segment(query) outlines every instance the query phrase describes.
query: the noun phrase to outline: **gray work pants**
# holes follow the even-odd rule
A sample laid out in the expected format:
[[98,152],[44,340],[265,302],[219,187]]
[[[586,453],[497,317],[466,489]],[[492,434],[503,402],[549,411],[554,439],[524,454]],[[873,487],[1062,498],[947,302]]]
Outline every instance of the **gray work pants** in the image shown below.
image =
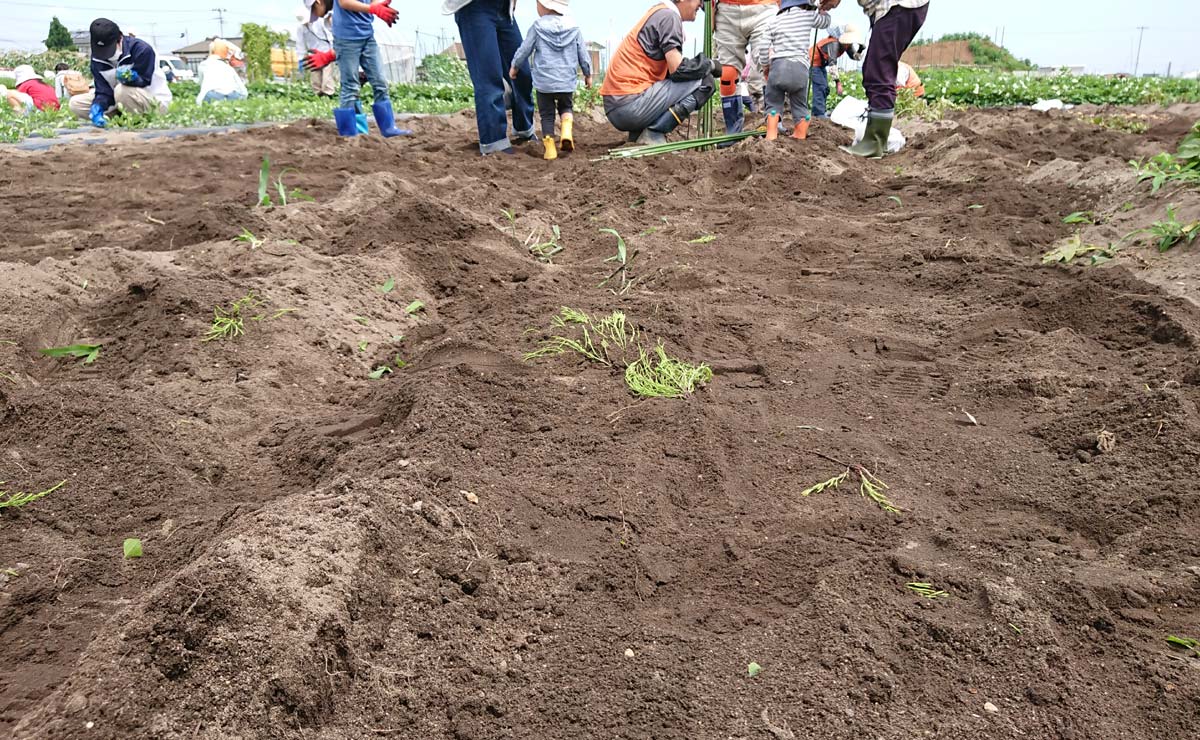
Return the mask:
[[654,123],[673,105],[700,88],[703,80],[677,81],[665,79],[656,83],[640,94],[623,96],[605,96],[604,101],[605,112],[611,124],[618,130],[634,133],[642,131]]
[[765,90],[765,108],[768,114],[773,111],[782,116],[784,111],[785,97],[787,98],[794,122],[807,119],[810,111],[808,102],[809,66],[800,60],[783,58],[772,60]]

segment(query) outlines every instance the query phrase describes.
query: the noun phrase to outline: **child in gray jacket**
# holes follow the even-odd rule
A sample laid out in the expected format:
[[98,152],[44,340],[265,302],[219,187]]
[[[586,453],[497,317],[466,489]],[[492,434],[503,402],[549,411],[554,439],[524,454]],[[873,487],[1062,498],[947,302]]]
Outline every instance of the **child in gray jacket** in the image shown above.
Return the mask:
[[562,116],[561,148],[564,152],[574,149],[573,134],[573,95],[577,85],[577,69],[582,69],[587,87],[592,85],[592,71],[588,53],[580,30],[574,19],[567,15],[569,0],[538,0],[539,18],[531,27],[513,59],[509,74],[514,80],[522,64],[537,50],[531,66],[534,87],[537,92],[537,105],[540,115],[546,161],[556,159],[557,155],[554,138],[556,116]]

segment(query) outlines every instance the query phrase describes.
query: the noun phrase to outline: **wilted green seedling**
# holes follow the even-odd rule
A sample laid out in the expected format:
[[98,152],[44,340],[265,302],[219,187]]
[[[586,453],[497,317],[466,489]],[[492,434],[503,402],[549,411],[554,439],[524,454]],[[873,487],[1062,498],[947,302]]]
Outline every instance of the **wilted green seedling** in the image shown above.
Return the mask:
[[1200,234],[1200,221],[1193,222],[1186,224],[1179,222],[1176,217],[1176,205],[1167,205],[1167,219],[1155,222],[1148,229],[1152,236],[1157,239],[1157,248],[1160,253],[1165,252],[1180,243],[1190,245]]
[[1116,256],[1120,244],[1104,246],[1083,243],[1080,235],[1078,233],[1062,241],[1058,246],[1044,254],[1041,260],[1043,264],[1070,263],[1074,260],[1081,257],[1090,256],[1092,265],[1104,262]]
[[278,203],[273,203],[269,192],[271,184],[270,175],[270,165],[269,158],[264,156],[260,166],[258,182],[258,205],[264,207],[275,205],[286,206],[289,199],[296,200],[314,201],[312,197],[302,192],[298,187],[288,191],[283,180],[285,174],[296,171],[291,168],[286,168],[279,173],[273,183],[278,197]]
[[249,244],[251,249],[252,250],[256,249],[264,243],[264,240],[257,238],[248,228],[243,228],[242,233],[235,238],[236,241]]
[[536,243],[529,246],[529,252],[539,260],[548,263],[552,263],[552,257],[564,250],[564,246],[559,243],[561,236],[560,227],[554,224],[551,228],[551,236],[547,241]]
[[67,357],[82,358],[84,365],[89,365],[95,362],[100,353],[101,345],[97,344],[76,344],[67,346],[50,348],[46,348],[39,350],[41,354],[51,357]]
[[424,309],[425,305],[421,300],[414,300],[404,309],[406,314],[412,315]]
[[906,587],[924,598],[932,599],[948,597],[949,595],[946,591],[938,589],[931,584],[922,582],[911,582],[906,584]]
[[143,553],[142,543],[140,539],[132,538],[126,538],[123,543],[123,551],[125,559],[137,558],[142,557]]
[[619,275],[621,276],[621,287],[620,291],[612,290],[616,294],[625,294],[637,279],[629,277],[629,267],[638,254],[637,250],[629,253],[625,240],[614,228],[599,229],[599,233],[605,233],[613,235],[617,240],[617,254],[605,259],[604,262],[618,262],[618,267],[596,286],[603,287],[608,284],[611,280]]
[[1166,641],[1175,647],[1191,651],[1196,657],[1200,657],[1200,640],[1192,638],[1172,636],[1167,636]]
[[56,485],[48,489],[35,493],[13,492],[3,489],[6,481],[0,481],[0,509],[9,508],[19,508],[45,497],[62,487],[66,483],[66,479]]
[[716,235],[709,233],[707,233],[686,242],[689,244],[709,244],[717,239]]
[[639,358],[627,366],[625,376],[627,386],[637,395],[650,398],[681,398],[694,392],[698,386],[710,382],[714,374],[707,364],[693,365],[668,356],[661,342],[654,351],[658,361],[653,360],[644,349],[639,349]]
[[257,308],[263,306],[265,302],[250,291],[247,295],[233,302],[227,309],[220,306],[214,307],[214,315],[212,324],[201,341],[227,340],[237,338],[245,333],[243,310]]
[[800,496],[806,496],[837,488],[848,479],[852,473],[858,477],[859,481],[860,495],[871,500],[888,513],[901,513],[901,509],[891,502],[885,493],[889,486],[863,466],[855,464],[847,464],[820,453],[812,453],[839,464],[845,465],[846,469],[838,475],[803,490]]
[[1096,222],[1095,217],[1095,213],[1091,211],[1078,211],[1070,214],[1062,219],[1062,223],[1067,224],[1081,224],[1094,225]]

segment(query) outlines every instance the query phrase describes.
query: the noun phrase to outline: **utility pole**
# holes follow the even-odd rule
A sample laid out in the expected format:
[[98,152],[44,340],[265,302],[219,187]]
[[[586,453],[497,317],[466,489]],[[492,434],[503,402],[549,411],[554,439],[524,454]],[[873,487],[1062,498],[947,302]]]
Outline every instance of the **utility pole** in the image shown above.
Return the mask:
[[1149,27],[1141,26],[1136,28],[1139,30],[1139,36],[1134,66],[1133,77],[1136,78],[1138,74],[1138,69],[1140,62],[1140,53],[1142,45],[1142,39],[1144,32]]
[[214,8],[213,11],[217,13],[218,17],[220,33],[220,37],[224,39],[225,33],[224,35],[223,14],[228,10],[221,8]]
[[159,47],[156,31],[156,23],[150,23],[151,31],[151,36],[153,44],[154,49],[157,51]]

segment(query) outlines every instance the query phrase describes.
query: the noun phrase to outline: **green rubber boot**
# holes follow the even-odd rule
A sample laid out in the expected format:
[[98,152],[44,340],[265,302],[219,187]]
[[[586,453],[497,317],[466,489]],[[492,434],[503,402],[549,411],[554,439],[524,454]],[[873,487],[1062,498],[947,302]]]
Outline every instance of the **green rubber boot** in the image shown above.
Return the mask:
[[854,155],[871,159],[880,159],[887,153],[887,145],[894,115],[893,111],[870,111],[868,116],[866,129],[862,140],[851,146],[840,146],[842,150]]

